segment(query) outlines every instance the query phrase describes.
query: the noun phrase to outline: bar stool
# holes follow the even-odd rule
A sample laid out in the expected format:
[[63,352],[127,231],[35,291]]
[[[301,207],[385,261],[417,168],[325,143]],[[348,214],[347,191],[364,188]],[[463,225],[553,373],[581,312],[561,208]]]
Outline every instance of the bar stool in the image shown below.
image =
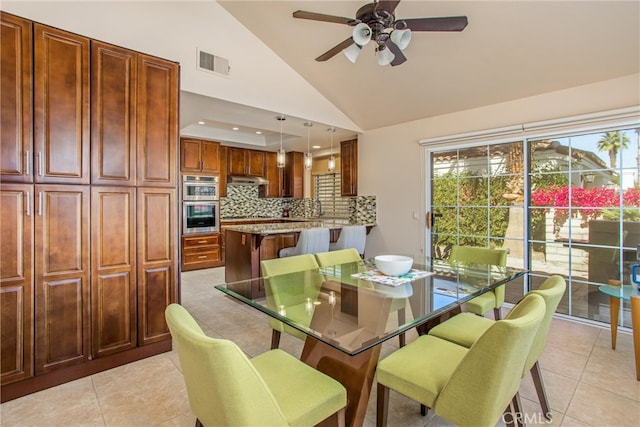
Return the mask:
[[347,226],[342,228],[339,236],[336,242],[330,244],[329,249],[331,251],[340,250],[350,248],[355,248],[362,257],[365,251],[366,237],[366,228],[364,225],[358,226]]
[[279,253],[279,257],[285,257],[306,254],[314,254],[320,252],[325,252],[329,250],[330,236],[329,228],[316,227],[302,230],[300,233],[298,241],[295,247],[288,247],[280,249]]

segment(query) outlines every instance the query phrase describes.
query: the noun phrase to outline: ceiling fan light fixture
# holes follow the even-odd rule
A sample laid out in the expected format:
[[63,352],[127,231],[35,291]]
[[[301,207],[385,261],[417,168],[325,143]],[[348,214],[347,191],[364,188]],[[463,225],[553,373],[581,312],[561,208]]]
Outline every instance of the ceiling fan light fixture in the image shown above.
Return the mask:
[[350,62],[355,63],[361,51],[361,47],[357,44],[354,43],[345,49],[343,51],[344,54]]
[[401,30],[393,30],[390,36],[391,40],[397,45],[399,49],[403,50],[409,45],[411,38],[411,30],[407,29],[403,29]]
[[372,36],[372,32],[370,27],[365,23],[358,23],[354,28],[352,32],[352,38],[355,43],[360,46],[364,46],[371,40]]
[[383,49],[378,49],[377,53],[378,59],[378,63],[381,67],[382,66],[388,65],[394,60],[395,56],[388,48],[381,48]]

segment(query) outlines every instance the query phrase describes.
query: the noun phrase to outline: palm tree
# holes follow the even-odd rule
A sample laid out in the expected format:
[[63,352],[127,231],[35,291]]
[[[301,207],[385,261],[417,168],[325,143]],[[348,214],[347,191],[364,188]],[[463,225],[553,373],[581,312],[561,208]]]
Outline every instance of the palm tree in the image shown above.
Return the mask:
[[620,131],[609,131],[604,134],[602,138],[598,142],[598,149],[601,151],[608,151],[609,153],[610,165],[612,169],[616,169],[616,161],[617,155],[619,151],[627,148],[630,141],[626,134],[621,134]]

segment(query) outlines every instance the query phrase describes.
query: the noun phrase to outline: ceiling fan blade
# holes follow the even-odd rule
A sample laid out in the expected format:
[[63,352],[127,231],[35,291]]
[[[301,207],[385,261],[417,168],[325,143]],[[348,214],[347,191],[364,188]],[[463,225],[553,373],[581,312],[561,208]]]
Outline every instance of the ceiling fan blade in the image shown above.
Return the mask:
[[317,13],[298,10],[298,11],[293,12],[293,17],[295,18],[312,20],[342,24],[349,24],[354,20],[351,18],[342,17]]
[[401,0],[379,0],[377,4],[376,9],[382,9],[387,11],[392,14],[395,10],[400,1]]
[[387,40],[385,44],[388,49],[394,54],[394,58],[389,65],[393,66],[400,65],[406,61],[407,59],[406,57],[401,50],[394,42],[389,39],[390,40]]
[[355,42],[353,40],[350,36],[349,38],[340,43],[321,55],[314,60],[321,62],[330,59],[337,54]]
[[[404,22],[407,28],[413,31],[462,31],[467,26],[468,21],[466,16],[457,16],[455,17],[446,17],[424,18],[407,19],[397,20],[396,23]],[[397,29],[402,29],[400,24]]]

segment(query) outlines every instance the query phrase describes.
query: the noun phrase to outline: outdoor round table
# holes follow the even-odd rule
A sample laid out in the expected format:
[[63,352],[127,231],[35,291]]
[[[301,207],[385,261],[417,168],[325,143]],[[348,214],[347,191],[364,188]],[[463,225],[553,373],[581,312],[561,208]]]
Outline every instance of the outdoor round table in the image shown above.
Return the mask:
[[616,344],[618,320],[620,305],[620,300],[630,301],[631,309],[632,326],[634,346],[635,361],[637,381],[640,381],[640,292],[635,285],[624,285],[620,286],[610,285],[603,285],[599,287],[599,291],[609,296],[610,306],[611,342],[612,349],[616,349]]

